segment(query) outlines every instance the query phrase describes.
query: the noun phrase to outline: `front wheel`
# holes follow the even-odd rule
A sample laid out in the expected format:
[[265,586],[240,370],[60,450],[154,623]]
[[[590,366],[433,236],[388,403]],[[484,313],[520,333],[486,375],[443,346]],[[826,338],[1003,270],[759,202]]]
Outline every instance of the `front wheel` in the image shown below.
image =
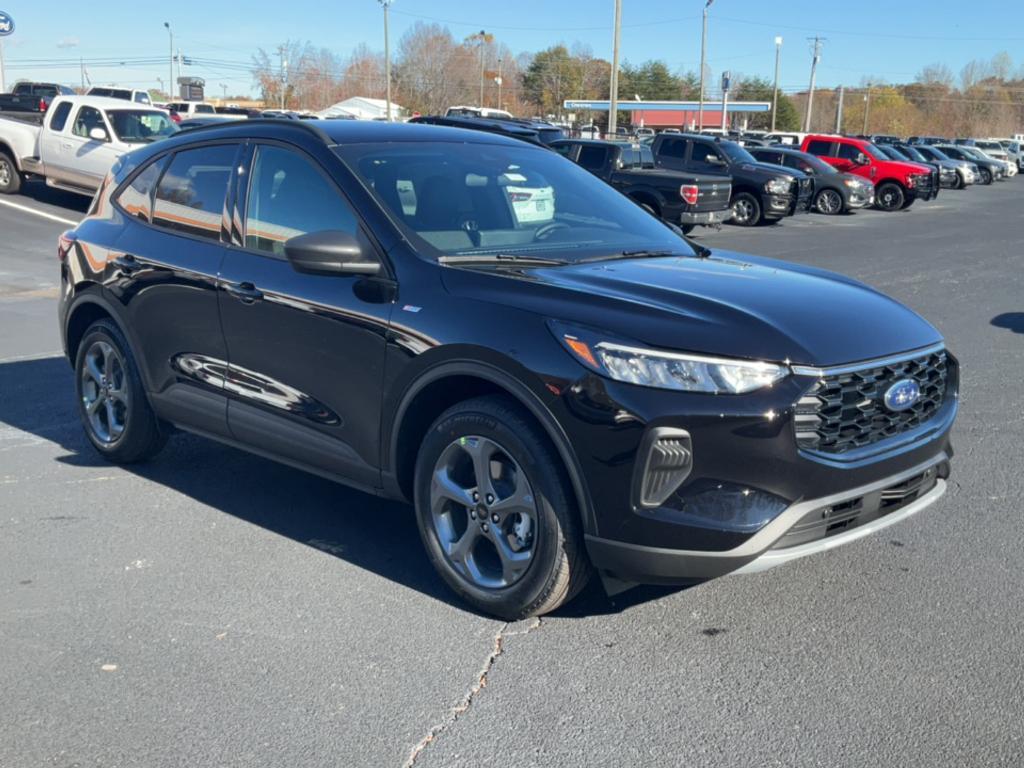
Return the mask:
[[417,459],[415,479],[415,518],[430,561],[448,585],[467,602],[482,611],[511,621],[550,612],[575,595],[585,584],[590,575],[572,491],[557,454],[531,418],[510,399],[501,396],[485,396],[454,405],[437,419],[423,440]]
[[87,437],[100,454],[114,463],[133,463],[146,460],[160,451],[167,439],[147,399],[135,361],[125,338],[117,326],[109,320],[99,320],[87,329],[78,348],[75,364],[75,375],[79,412]]
[[733,216],[730,221],[735,224],[741,226],[753,226],[759,223],[762,217],[761,207],[759,202],[755,196],[745,191],[734,196],[732,204]]
[[0,194],[12,194],[17,193],[20,188],[21,182],[21,176],[12,158],[5,152],[0,151]]
[[824,189],[817,193],[814,204],[817,211],[826,215],[836,215],[842,212],[844,207],[842,195],[837,191],[833,189]]
[[684,235],[688,235],[695,229],[696,225],[694,224],[685,224],[680,227]]
[[987,168],[979,168],[981,183],[984,185],[988,185],[992,184],[993,180],[992,172]]
[[876,203],[879,208],[885,211],[897,211],[903,208],[906,200],[906,196],[903,189],[899,184],[892,182],[886,182],[879,186],[876,192]]

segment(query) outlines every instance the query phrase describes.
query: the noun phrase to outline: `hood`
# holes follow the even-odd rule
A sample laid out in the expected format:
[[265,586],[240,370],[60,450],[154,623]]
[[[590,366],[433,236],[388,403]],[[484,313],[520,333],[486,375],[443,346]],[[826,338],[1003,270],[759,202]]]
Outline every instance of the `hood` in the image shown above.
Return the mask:
[[500,273],[475,271],[478,279],[469,279],[465,269],[453,269],[445,282],[453,293],[524,308],[552,319],[584,325],[616,337],[664,349],[819,366],[828,366],[878,358],[941,342],[941,335],[915,312],[861,283],[827,271],[726,252],[716,252],[711,258],[669,257],[602,262]]
[[757,172],[767,174],[772,176],[787,175],[797,180],[805,178],[806,174],[799,170],[776,164],[761,162],[739,162],[731,164],[730,169],[733,173],[738,169],[748,172]]
[[848,180],[856,182],[862,186],[874,188],[871,182],[864,178],[855,174],[846,172],[841,172],[839,175],[842,180],[846,181]]

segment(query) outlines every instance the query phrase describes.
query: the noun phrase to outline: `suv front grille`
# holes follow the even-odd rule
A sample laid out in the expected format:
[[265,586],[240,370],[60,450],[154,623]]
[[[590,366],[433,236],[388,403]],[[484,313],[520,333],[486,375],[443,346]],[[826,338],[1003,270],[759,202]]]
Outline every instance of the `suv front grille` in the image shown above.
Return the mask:
[[[895,436],[921,425],[933,417],[943,405],[947,389],[947,356],[944,349],[921,356],[877,367],[868,367],[851,372],[825,376],[819,379],[797,403],[795,422],[797,444],[802,449],[834,454],[839,454]],[[890,411],[882,401],[886,392],[894,383],[908,378],[916,382],[920,390],[920,397],[912,407],[902,411]]]

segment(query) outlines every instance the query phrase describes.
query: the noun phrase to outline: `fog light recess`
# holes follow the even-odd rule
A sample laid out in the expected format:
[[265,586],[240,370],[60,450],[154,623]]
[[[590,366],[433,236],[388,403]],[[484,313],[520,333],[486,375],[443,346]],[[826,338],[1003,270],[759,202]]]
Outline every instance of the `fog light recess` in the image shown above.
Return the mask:
[[682,483],[690,473],[692,466],[692,439],[687,431],[675,428],[659,427],[650,430],[645,436],[638,454],[637,475],[634,485],[636,498],[640,507],[649,508],[661,506]]

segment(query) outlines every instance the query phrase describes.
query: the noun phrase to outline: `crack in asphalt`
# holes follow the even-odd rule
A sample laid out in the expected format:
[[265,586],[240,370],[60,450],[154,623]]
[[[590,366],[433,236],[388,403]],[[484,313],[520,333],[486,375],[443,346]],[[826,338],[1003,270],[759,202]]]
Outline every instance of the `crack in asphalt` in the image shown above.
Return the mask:
[[441,735],[448,731],[471,706],[479,693],[487,685],[488,677],[495,662],[504,652],[504,641],[511,637],[528,634],[541,626],[543,620],[537,616],[524,630],[508,632],[512,622],[505,622],[494,636],[492,649],[480,670],[474,683],[459,702],[450,709],[446,718],[429,729],[427,733],[411,751],[402,768],[412,768],[426,748],[436,741]]

